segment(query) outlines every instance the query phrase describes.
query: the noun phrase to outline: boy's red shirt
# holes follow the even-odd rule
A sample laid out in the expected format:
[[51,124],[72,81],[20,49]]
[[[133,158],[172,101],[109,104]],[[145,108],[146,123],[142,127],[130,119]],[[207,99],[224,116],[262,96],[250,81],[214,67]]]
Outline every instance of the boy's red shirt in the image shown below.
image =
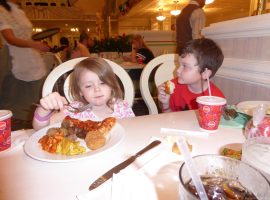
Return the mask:
[[[172,111],[176,111],[191,110],[198,109],[198,105],[196,101],[196,98],[200,96],[208,96],[209,94],[208,89],[204,91],[201,93],[196,94],[191,92],[188,88],[188,85],[186,84],[179,84],[178,82],[178,78],[175,78],[171,80],[175,85],[175,87],[174,91],[171,95],[169,104]],[[213,96],[217,96],[225,98],[224,94],[222,93],[220,89],[211,82],[210,81],[211,92]]]

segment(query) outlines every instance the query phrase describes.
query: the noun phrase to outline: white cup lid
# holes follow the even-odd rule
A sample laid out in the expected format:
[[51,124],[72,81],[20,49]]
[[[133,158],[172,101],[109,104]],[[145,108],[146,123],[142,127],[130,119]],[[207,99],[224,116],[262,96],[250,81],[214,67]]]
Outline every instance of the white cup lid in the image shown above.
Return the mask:
[[4,120],[8,118],[12,117],[12,112],[9,110],[0,110],[0,121]]
[[223,97],[211,96],[199,96],[201,97],[197,97],[196,102],[197,100],[197,103],[209,105],[225,105],[226,103],[226,99],[222,98]]

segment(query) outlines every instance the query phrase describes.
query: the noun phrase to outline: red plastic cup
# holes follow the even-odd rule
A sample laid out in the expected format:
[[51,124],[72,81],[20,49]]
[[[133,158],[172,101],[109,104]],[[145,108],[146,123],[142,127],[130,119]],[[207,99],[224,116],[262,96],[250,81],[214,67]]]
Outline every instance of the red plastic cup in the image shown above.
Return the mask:
[[3,151],[7,149],[11,146],[11,122],[12,112],[8,110],[0,110],[0,151]]
[[198,120],[200,127],[202,131],[211,132],[216,132],[218,128],[220,120],[222,113],[223,106],[226,104],[226,99],[220,97],[212,96],[201,96],[196,98],[196,100],[198,104]]
[[137,62],[138,60],[138,64],[143,64],[143,58],[139,57],[138,58]]

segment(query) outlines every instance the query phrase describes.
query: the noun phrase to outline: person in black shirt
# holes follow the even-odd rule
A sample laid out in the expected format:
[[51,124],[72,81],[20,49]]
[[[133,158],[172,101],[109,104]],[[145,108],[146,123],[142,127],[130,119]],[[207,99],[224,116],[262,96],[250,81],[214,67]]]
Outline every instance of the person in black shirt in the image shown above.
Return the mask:
[[147,64],[148,62],[154,58],[153,52],[148,48],[144,41],[142,36],[138,34],[133,36],[132,45],[131,61],[137,63],[143,64]]

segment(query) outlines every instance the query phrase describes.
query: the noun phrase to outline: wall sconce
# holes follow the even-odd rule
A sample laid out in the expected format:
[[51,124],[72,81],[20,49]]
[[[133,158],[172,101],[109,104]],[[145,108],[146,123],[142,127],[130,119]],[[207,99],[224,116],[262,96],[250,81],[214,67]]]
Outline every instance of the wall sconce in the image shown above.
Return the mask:
[[162,14],[163,9],[159,9],[159,15],[155,18],[159,21],[164,21],[166,18],[167,17]]
[[181,10],[177,9],[177,7],[178,1],[174,1],[175,7],[175,9],[170,11],[170,14],[176,16],[180,14],[181,12]]

